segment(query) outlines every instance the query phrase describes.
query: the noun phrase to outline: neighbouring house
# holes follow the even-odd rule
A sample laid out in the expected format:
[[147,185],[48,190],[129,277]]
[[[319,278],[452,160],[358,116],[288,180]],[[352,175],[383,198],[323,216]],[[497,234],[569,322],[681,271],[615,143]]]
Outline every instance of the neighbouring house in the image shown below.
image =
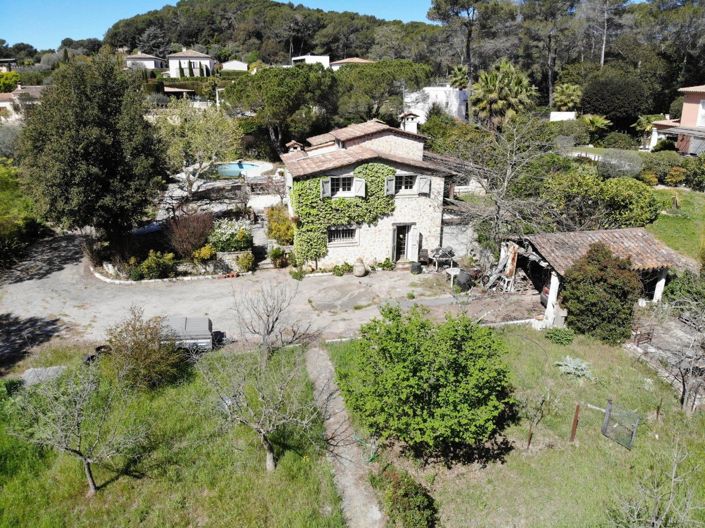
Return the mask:
[[320,64],[324,66],[324,68],[330,68],[330,60],[329,56],[325,55],[314,55],[308,54],[302,56],[294,57],[290,60],[292,65],[305,64]]
[[239,71],[248,72],[248,64],[245,62],[237,60],[230,60],[222,63],[222,71]]
[[14,121],[23,119],[27,112],[35,105],[39,103],[45,86],[26,86],[20,84],[10,93],[4,93],[0,94],[0,119],[4,121]]
[[680,88],[679,92],[683,94],[684,100],[680,119],[667,119],[653,122],[651,146],[653,148],[659,139],[670,137],[676,139],[676,147],[680,153],[688,155],[698,155],[705,152],[705,85]]
[[331,62],[329,67],[334,71],[338,71],[342,67],[348,65],[370,64],[375,63],[375,61],[361,58],[357,57],[351,57],[344,59],[340,60]]
[[194,50],[184,49],[183,51],[168,55],[168,61],[169,75],[171,78],[192,77],[208,77],[212,75],[215,64],[215,60],[208,55]]
[[409,131],[391,127],[379,120],[372,120],[308,138],[308,147],[293,140],[288,144],[289,152],[281,156],[286,168],[286,184],[290,215],[298,221],[296,237],[303,237],[323,246],[318,264],[326,267],[347,262],[354,263],[359,257],[369,266],[389,259],[395,262],[419,261],[423,251],[439,247],[443,241],[443,216],[444,198],[448,190],[445,179],[450,174],[444,167],[424,159],[425,137]]
[[17,66],[17,61],[13,58],[2,58],[0,61],[0,73],[6,73],[15,70]]
[[541,293],[541,300],[546,309],[540,326],[545,328],[563,325],[568,312],[559,306],[559,298],[565,274],[577,260],[585,255],[594,243],[604,243],[617,257],[630,259],[634,270],[638,271],[644,286],[644,295],[654,302],[661,301],[669,270],[686,270],[697,271],[698,266],[695,262],[671,249],[643,228],[627,228],[621,229],[571,232],[545,233],[512,238],[503,243],[496,278],[504,291],[513,291],[518,269],[522,271],[535,289]]
[[126,67],[130,69],[142,69],[151,70],[162,69],[166,67],[166,60],[156,56],[139,52],[125,57]]
[[19,115],[15,110],[15,99],[11,93],[0,93],[0,121],[11,121],[19,119]]
[[455,118],[465,121],[467,118],[467,103],[468,99],[466,90],[457,89],[450,86],[430,86],[414,92],[404,94],[404,107],[407,111],[412,112],[418,115],[420,124],[425,123],[429,110],[435,105],[441,108],[449,115]]

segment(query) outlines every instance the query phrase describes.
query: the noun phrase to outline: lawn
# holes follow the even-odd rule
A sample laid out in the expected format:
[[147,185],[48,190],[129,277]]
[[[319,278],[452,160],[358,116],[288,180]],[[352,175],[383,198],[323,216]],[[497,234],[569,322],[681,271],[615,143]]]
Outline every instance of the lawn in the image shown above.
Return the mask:
[[[488,464],[456,465],[450,468],[435,464],[423,467],[412,460],[397,458],[397,464],[403,466],[427,486],[438,503],[443,526],[447,528],[466,526],[509,526],[546,527],[603,526],[606,522],[606,509],[613,497],[633,491],[637,479],[656,455],[667,455],[678,435],[688,446],[693,460],[701,459],[705,452],[705,439],[702,435],[705,420],[702,415],[689,422],[680,414],[674,392],[658,380],[653,372],[630,357],[624,350],[579,337],[569,347],[552,344],[540,333],[524,327],[514,327],[500,331],[508,346],[507,358],[518,396],[531,391],[539,394],[548,389],[558,398],[556,412],[545,418],[536,430],[531,450],[526,451],[527,422],[522,422],[509,428],[505,434],[514,446],[503,461]],[[600,429],[603,413],[587,408],[587,403],[604,408],[608,397],[621,407],[637,412],[642,418],[634,448],[630,451],[601,435]],[[580,380],[562,375],[554,364],[568,354],[588,361],[597,381]],[[337,369],[350,365],[351,345],[339,344],[329,347]],[[570,445],[568,438],[576,402],[583,404],[576,442]],[[655,411],[661,400],[663,412],[661,423],[655,423]],[[705,500],[705,487],[698,490],[700,500]],[[694,482],[702,482],[704,467]]]
[[677,195],[680,202],[680,209],[669,208],[661,214],[655,222],[647,227],[648,230],[672,248],[686,255],[697,258],[702,239],[705,233],[705,193],[677,189],[656,191],[659,197],[666,203],[670,204],[673,196]]
[[[279,464],[272,474],[264,470],[264,453],[259,442],[249,430],[241,429],[219,435],[214,418],[198,412],[198,402],[208,390],[198,374],[179,384],[149,393],[141,393],[133,404],[137,414],[153,423],[154,446],[128,476],[100,467],[95,474],[98,484],[103,486],[94,498],[85,499],[86,485],[82,468],[74,458],[35,448],[7,435],[6,424],[0,420],[0,527],[83,527],[87,526],[194,527],[270,526],[313,527],[340,527],[344,525],[330,467],[321,454],[303,441],[288,439],[286,449],[279,446]],[[39,364],[49,364],[48,358],[67,359],[66,350],[53,354],[46,352]]]

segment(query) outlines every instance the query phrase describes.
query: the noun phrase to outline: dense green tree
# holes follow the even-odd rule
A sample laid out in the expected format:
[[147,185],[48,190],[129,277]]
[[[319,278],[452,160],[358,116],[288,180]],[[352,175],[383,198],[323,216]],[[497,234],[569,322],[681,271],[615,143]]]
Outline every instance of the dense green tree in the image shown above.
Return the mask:
[[619,130],[628,130],[638,117],[650,109],[651,105],[644,85],[638,77],[631,73],[605,69],[603,73],[593,76],[584,87],[582,102],[584,113],[603,115],[613,123]]
[[535,101],[536,89],[530,82],[527,76],[507,60],[502,60],[490,70],[481,72],[477,82],[473,86],[471,98],[472,110],[482,123],[496,127],[500,126],[507,120],[515,116],[519,113],[532,107]]
[[8,72],[0,72],[0,92],[4,93],[11,92],[15,89],[20,81],[20,77],[19,73],[14,71]]
[[[290,69],[274,68],[265,68],[252,75],[241,76],[225,90],[225,100],[234,111],[243,112],[256,112],[255,120],[268,131],[272,145],[278,153],[283,152],[283,144],[290,139],[304,140],[309,134],[326,131],[335,112],[336,98],[335,74],[319,65],[301,65]],[[295,136],[292,132],[293,127],[297,131]]]
[[617,258],[605,244],[593,244],[583,258],[578,259],[566,273],[561,303],[568,311],[567,324],[577,331],[610,343],[618,343],[628,339],[631,333],[634,306],[642,291],[642,286],[638,274],[631,269],[631,262],[627,259]]
[[165,58],[168,52],[168,45],[169,43],[164,32],[158,27],[154,26],[150,26],[141,34],[137,42],[138,49],[144,53],[154,55],[160,57]]
[[447,455],[458,449],[474,448],[483,444],[500,432],[510,414],[512,401],[508,370],[503,358],[504,346],[491,329],[480,327],[465,316],[449,317],[441,324],[433,323],[418,306],[405,314],[397,307],[386,306],[381,309],[382,317],[361,326],[361,340],[355,342],[350,368],[342,370],[339,374],[340,385],[348,404],[372,434],[381,438],[399,440],[423,455]]
[[339,95],[338,116],[342,123],[357,122],[374,118],[379,118],[389,121],[395,121],[403,109],[403,91],[414,91],[426,84],[430,77],[430,69],[427,65],[416,64],[407,60],[385,60],[372,64],[355,65],[341,68],[336,74]]
[[151,125],[144,118],[145,109],[141,83],[128,72],[124,72],[114,57],[102,53],[89,63],[76,61],[61,67],[54,75],[54,85],[45,92],[41,103],[30,115],[23,130],[21,149],[23,181],[42,216],[49,221],[74,229],[92,226],[111,239],[132,228],[143,216],[147,207],[155,197],[165,175],[165,162]]

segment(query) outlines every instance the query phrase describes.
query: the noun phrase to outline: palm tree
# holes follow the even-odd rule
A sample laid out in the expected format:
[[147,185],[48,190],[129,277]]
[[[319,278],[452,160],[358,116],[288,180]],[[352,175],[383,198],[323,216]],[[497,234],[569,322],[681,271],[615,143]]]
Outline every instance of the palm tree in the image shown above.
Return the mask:
[[536,87],[531,84],[526,74],[519,70],[508,60],[502,59],[490,70],[481,72],[477,81],[473,86],[473,92],[471,96],[472,110],[481,122],[493,127],[499,127],[506,121],[510,119],[520,112],[533,107],[537,91]]
[[579,117],[583,124],[584,122],[590,134],[590,144],[603,132],[612,126],[612,122],[604,116],[592,114],[586,114]]
[[467,65],[460,65],[453,68],[450,74],[450,85],[454,88],[459,89],[463,89],[467,88],[468,82],[468,69]]
[[653,122],[660,119],[664,119],[665,116],[662,114],[650,114],[648,115],[640,115],[638,119],[635,123],[631,125],[635,130],[641,133],[642,142],[642,146],[648,145],[649,140],[653,127]]
[[582,97],[582,88],[576,84],[565,83],[556,86],[554,93],[554,107],[559,111],[571,111],[576,109],[580,104]]

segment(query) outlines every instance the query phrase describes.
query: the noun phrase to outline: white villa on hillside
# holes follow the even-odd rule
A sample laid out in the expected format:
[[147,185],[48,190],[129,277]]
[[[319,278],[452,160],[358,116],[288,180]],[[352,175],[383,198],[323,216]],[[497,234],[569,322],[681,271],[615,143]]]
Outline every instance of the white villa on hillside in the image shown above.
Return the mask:
[[237,60],[232,60],[222,63],[222,71],[241,71],[248,72],[248,64],[245,62]]
[[126,56],[125,60],[127,68],[134,69],[138,69],[140,68],[149,70],[162,69],[166,67],[166,61],[159,57],[139,52],[138,53]]
[[198,77],[200,76],[207,77],[212,75],[215,64],[215,60],[208,55],[194,50],[184,49],[183,51],[168,55],[169,76],[172,78],[189,77]]
[[443,109],[448,115],[464,121],[467,119],[467,94],[466,90],[457,89],[450,86],[431,86],[425,87],[418,91],[404,94],[404,107],[405,109],[418,115],[420,124],[425,123],[429,111],[435,104]]
[[305,64],[320,64],[324,66],[324,68],[330,68],[330,59],[328,55],[314,55],[308,54],[302,56],[294,57],[290,60],[292,65]]
[[372,64],[376,61],[361,58],[357,57],[348,58],[336,61],[330,63],[330,67],[333,71],[337,71],[344,66],[349,65]]
[[[424,160],[425,137],[411,132],[391,127],[381,121],[373,120],[309,138],[307,148],[296,142],[288,143],[289,152],[281,156],[285,164],[290,214],[299,220],[298,230],[302,232],[312,228],[308,219],[313,206],[297,204],[297,186],[316,178],[320,184],[313,184],[315,196],[308,195],[308,199],[318,200],[325,201],[359,200],[355,205],[356,210],[364,210],[371,201],[387,204],[385,197],[393,197],[393,206],[387,214],[382,214],[371,223],[361,222],[338,225],[312,226],[326,231],[315,235],[324,237],[327,243],[327,254],[318,260],[320,265],[329,266],[346,262],[353,263],[360,257],[367,265],[382,262],[388,258],[394,261],[418,261],[421,249],[431,250],[442,245],[443,231],[443,205],[448,172],[439,166]],[[376,181],[366,181],[365,175],[370,168],[369,164],[373,164]]]

